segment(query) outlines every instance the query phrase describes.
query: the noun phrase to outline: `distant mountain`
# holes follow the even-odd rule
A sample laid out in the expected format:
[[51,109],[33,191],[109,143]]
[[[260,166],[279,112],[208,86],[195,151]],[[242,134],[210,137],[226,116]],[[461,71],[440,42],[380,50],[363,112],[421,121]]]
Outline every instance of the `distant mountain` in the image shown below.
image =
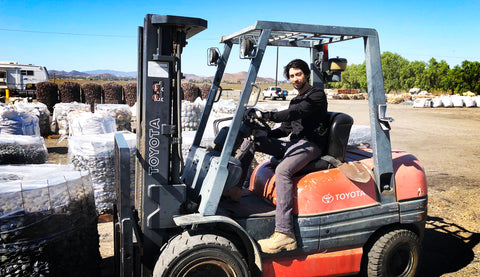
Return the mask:
[[57,76],[67,76],[84,77],[91,75],[89,74],[84,72],[76,71],[74,70],[69,72],[63,71],[52,70],[48,70],[49,75],[52,76],[55,74]]
[[52,70],[48,70],[49,75],[52,76],[55,74],[57,76],[81,77],[96,76],[106,76],[127,77],[136,77],[137,73],[138,72],[126,72],[110,70],[95,70],[82,72],[74,70],[69,72],[64,71]]
[[90,75],[110,74],[111,74],[118,77],[135,77],[137,76],[137,72],[136,71],[132,72],[127,72],[111,70],[93,70],[89,71],[87,71],[83,72],[86,73]]
[[[247,72],[243,71],[242,72],[234,73],[224,73],[222,80],[222,82],[234,83],[243,82],[245,81],[247,74]],[[185,79],[186,81],[203,82],[212,82],[213,80],[213,76],[211,77],[202,77],[192,74],[184,74]],[[271,83],[275,82],[275,79],[271,78],[257,77],[256,82],[261,83]]]

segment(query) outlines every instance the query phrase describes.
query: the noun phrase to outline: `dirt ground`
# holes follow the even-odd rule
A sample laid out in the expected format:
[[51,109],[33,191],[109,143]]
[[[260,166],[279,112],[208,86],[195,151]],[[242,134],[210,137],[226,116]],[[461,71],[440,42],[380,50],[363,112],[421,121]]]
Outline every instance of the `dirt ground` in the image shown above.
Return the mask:
[[[391,125],[392,149],[410,152],[422,162],[426,172],[429,189],[429,199],[427,227],[423,244],[423,254],[419,276],[480,276],[480,177],[478,173],[480,152],[480,108],[451,108],[419,109],[407,105],[389,104],[387,114],[396,120]],[[356,124],[367,125],[369,120],[368,102],[364,100],[329,100],[329,110],[345,112],[352,116]],[[100,239],[100,249],[103,259],[102,276],[112,276],[112,260],[113,250],[112,233],[113,227],[111,221],[98,224]],[[49,163],[66,163],[66,140],[57,145],[57,139],[45,139],[50,154]]]

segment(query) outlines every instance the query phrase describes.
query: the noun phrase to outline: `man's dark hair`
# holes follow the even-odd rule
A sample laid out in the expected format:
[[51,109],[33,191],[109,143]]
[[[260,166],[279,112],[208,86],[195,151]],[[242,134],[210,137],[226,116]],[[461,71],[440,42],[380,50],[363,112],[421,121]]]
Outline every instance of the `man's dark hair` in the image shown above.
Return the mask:
[[307,76],[307,80],[309,80],[311,71],[310,70],[308,64],[304,61],[300,59],[295,59],[288,63],[284,68],[284,75],[288,81],[289,78],[290,80],[289,73],[290,68],[294,68],[302,70],[303,74]]

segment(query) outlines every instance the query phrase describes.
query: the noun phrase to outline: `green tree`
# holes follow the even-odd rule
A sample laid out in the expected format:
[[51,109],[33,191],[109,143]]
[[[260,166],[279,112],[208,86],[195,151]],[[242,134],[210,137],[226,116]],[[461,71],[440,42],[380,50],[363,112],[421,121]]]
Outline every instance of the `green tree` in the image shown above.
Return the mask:
[[444,92],[448,92],[452,87],[453,82],[450,67],[446,61],[445,60],[441,60],[437,65],[437,70],[439,77],[438,84],[437,82],[436,89],[440,90]]
[[419,61],[415,61],[409,63],[400,71],[401,87],[403,90],[407,91],[412,88],[417,87],[423,87],[423,75],[425,70],[426,64],[425,62]]
[[359,65],[353,64],[348,66],[346,70],[342,73],[342,78],[341,87],[344,88],[359,89],[365,91],[367,90],[366,70],[366,66],[365,63]]
[[402,87],[402,82],[401,73],[405,71],[405,67],[407,67],[409,62],[398,54],[393,53],[389,52],[384,52],[381,56],[382,67],[384,80],[384,86],[386,92],[394,91],[398,92]]
[[462,72],[461,76],[462,78],[461,80],[463,84],[463,88],[460,92],[471,91],[476,93],[480,92],[480,62],[476,62],[464,61],[462,63]]

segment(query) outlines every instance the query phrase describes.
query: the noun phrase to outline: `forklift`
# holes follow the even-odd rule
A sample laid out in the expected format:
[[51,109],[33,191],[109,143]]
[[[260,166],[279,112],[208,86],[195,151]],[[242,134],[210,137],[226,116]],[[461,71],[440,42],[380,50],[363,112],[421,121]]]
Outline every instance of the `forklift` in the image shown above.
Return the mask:
[[[115,135],[116,167],[116,198],[114,213],[115,272],[117,276],[335,276],[362,274],[368,276],[414,276],[418,269],[427,212],[427,187],[425,173],[421,164],[413,155],[402,151],[392,151],[389,133],[393,119],[388,117],[381,63],[378,33],[374,29],[264,21],[258,21],[246,28],[220,38],[224,49],[212,48],[207,50],[207,63],[217,68],[196,133],[186,159],[182,158],[181,105],[181,53],[188,39],[207,28],[207,21],[198,18],[147,14],[138,36],[138,116],[136,163],[130,165],[130,152],[121,132]],[[238,157],[239,141],[250,138],[254,129],[269,128],[268,124],[250,116],[262,91],[255,81],[267,47],[301,47],[310,52],[311,84],[322,89],[327,82],[341,81],[341,72],[346,68],[346,59],[328,57],[328,45],[363,38],[366,66],[372,143],[366,147],[347,146],[353,118],[344,112],[329,111],[328,144],[322,157],[308,165],[295,178],[296,191],[294,197],[294,228],[298,246],[296,250],[270,254],[262,253],[256,241],[267,237],[273,232],[276,200],[274,160],[256,166],[243,189],[238,203],[222,195],[239,182],[242,171]],[[234,45],[239,45],[239,58],[250,60],[247,76],[228,126],[222,127],[211,146],[202,144],[206,126],[214,104],[222,95],[221,80]],[[130,167],[135,167],[135,181],[131,181]]]

